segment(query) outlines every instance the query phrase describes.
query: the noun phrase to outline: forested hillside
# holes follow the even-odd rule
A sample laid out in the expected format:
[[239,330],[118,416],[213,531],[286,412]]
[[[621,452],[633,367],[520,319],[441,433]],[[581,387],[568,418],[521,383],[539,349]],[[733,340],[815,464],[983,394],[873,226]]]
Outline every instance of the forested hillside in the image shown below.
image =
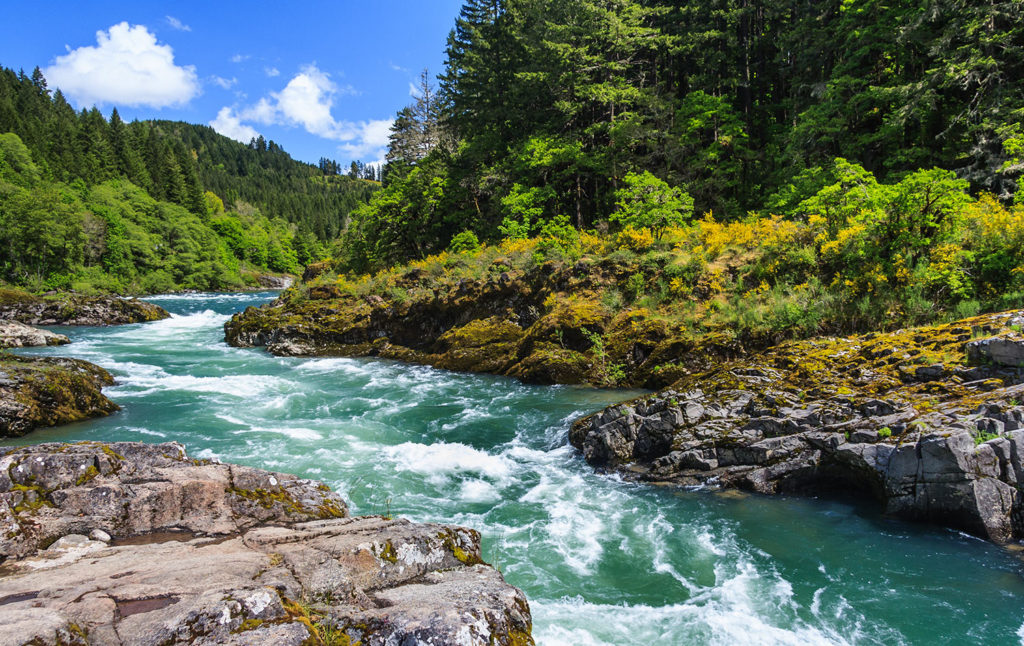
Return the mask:
[[513,235],[537,235],[545,227],[602,228],[618,208],[622,189],[632,186],[630,176],[648,173],[646,192],[661,184],[692,199],[693,212],[733,221],[754,211],[807,219],[796,206],[835,181],[836,159],[846,160],[880,183],[896,184],[920,169],[942,169],[965,181],[973,195],[989,191],[1008,204],[1016,191],[1024,105],[1024,6],[1021,0],[975,2],[828,0],[823,2],[706,0],[468,0],[448,41],[447,61],[437,94],[422,92],[416,104],[398,114],[385,175],[386,189],[356,216],[340,252],[351,269],[381,267],[441,250],[465,228],[486,241]]
[[246,146],[215,133],[211,128],[173,122],[123,122],[115,109],[108,120],[95,108],[75,112],[59,90],[51,92],[38,68],[31,76],[0,68],[0,280],[31,289],[71,289],[128,292],[155,292],[182,288],[217,289],[241,287],[259,272],[296,272],[323,253],[323,242],[337,236],[349,211],[376,190],[376,182],[326,175],[315,166],[295,161],[276,144],[259,139]]

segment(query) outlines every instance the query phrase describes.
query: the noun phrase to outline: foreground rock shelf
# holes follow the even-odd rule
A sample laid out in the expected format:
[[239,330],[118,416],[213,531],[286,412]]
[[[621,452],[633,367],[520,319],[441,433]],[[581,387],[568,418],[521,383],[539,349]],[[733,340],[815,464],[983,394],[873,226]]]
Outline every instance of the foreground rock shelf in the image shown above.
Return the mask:
[[770,493],[785,492],[815,494],[838,490],[860,492],[881,502],[885,513],[962,530],[1003,544],[1024,538],[1024,339],[1020,332],[1024,318],[1020,311],[978,317],[946,325],[846,338],[828,338],[789,343],[685,378],[656,395],[613,407],[575,422],[569,438],[594,467],[617,470],[633,479],[688,486],[713,485]]
[[299,645],[304,644],[532,644],[530,611],[525,596],[480,559],[480,535],[469,529],[378,517],[349,517],[345,503],[323,484],[257,469],[190,459],[179,444],[43,444],[9,451],[0,462],[0,644],[161,644]]

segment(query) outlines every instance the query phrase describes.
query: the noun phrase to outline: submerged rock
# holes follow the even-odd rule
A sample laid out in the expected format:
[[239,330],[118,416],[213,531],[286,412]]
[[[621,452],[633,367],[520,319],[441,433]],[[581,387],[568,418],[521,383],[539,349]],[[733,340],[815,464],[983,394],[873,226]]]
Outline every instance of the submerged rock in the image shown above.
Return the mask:
[[6,644],[179,644],[298,645],[311,643],[519,645],[532,644],[530,610],[524,595],[481,561],[479,535],[470,529],[377,517],[349,517],[345,503],[323,484],[247,467],[190,459],[180,444],[86,443],[73,445],[47,444],[10,451],[0,460],[0,559],[0,642]]
[[72,325],[97,326],[136,323],[165,319],[170,316],[168,312],[159,306],[134,298],[125,298],[114,296],[89,297],[76,295],[65,295],[49,300],[19,293],[17,298],[11,297],[0,301],[0,319],[12,320],[31,325]]
[[89,362],[76,359],[20,356],[3,353],[0,357],[0,437],[19,436],[39,427],[59,425],[110,414],[120,408],[101,393],[102,387],[111,385],[115,382],[107,371]]
[[26,347],[61,345],[71,342],[67,336],[32,327],[16,321],[8,321],[0,320],[0,348]]
[[[959,529],[1003,544],[1024,538],[1024,375],[1005,350],[1015,334],[1005,328],[1015,313],[986,316],[947,325],[881,334],[786,343],[754,356],[687,377],[657,395],[609,408],[574,423],[569,439],[594,467],[621,470],[627,477],[691,486],[703,484],[772,493],[860,492],[879,501],[885,513]],[[996,333],[982,344],[972,340],[971,328]],[[986,348],[988,361],[971,348]],[[966,357],[981,365],[963,365]]]

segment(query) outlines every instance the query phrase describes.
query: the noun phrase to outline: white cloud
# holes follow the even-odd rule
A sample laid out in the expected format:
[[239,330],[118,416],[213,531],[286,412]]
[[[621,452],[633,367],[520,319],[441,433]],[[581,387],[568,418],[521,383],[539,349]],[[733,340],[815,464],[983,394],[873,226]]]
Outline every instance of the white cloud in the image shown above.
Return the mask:
[[245,61],[252,57],[250,55],[236,54],[229,59],[233,63],[240,63]]
[[157,43],[155,35],[142,25],[130,26],[126,21],[112,26],[108,31],[97,31],[97,46],[83,46],[55,59],[54,64],[43,70],[48,82],[58,87],[80,105],[115,103],[120,105],[162,107],[184,104],[200,93],[200,86],[194,66],[175,66],[173,50],[169,45]]
[[278,121],[277,106],[265,97],[259,100],[256,104],[245,109],[240,115],[243,119],[256,122],[267,125],[275,124]]
[[241,142],[246,143],[260,134],[252,127],[241,123],[239,116],[234,114],[230,107],[223,107],[218,113],[216,118],[210,121],[209,125],[219,133]]
[[175,17],[168,15],[167,14],[166,19],[167,23],[173,28],[177,30],[189,32],[191,31],[191,27]]
[[280,71],[275,67],[269,66],[264,68],[265,74],[269,77],[276,77],[280,75]]
[[419,87],[415,84],[410,81],[408,86],[409,88],[409,93],[410,97],[417,98],[421,97],[421,91]]
[[303,127],[312,134],[331,139],[347,139],[340,124],[336,122],[331,114],[337,87],[330,79],[328,74],[322,72],[314,65],[307,65],[299,74],[292,78],[281,92],[272,94],[277,103],[277,109],[286,121]]
[[215,75],[211,77],[211,81],[215,84],[226,90],[229,89],[238,83],[238,79],[234,77],[228,79]]
[[304,67],[278,92],[272,92],[255,103],[241,109],[224,107],[210,124],[221,133],[247,142],[256,130],[242,122],[299,127],[316,136],[340,142],[339,150],[348,154],[351,159],[370,159],[381,162],[386,150],[392,119],[353,122],[335,119],[332,113],[336,96],[356,93],[350,86],[339,87],[327,74],[311,64]]
[[372,164],[383,164],[388,143],[393,119],[384,120],[372,120],[368,122],[361,122],[356,125],[356,135],[352,142],[344,143],[338,149],[347,154],[350,159],[360,159]]

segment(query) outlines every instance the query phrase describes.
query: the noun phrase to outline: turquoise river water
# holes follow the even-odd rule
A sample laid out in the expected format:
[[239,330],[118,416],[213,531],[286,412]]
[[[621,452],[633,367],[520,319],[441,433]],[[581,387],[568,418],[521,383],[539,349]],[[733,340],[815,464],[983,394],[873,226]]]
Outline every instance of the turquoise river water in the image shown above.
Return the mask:
[[119,383],[106,391],[124,410],[108,418],[33,433],[9,444],[85,440],[181,441],[191,454],[287,472],[327,482],[352,502],[353,513],[391,513],[415,520],[458,523],[482,532],[485,556],[529,596],[538,644],[1024,644],[1024,563],[1018,553],[952,531],[903,523],[879,516],[874,506],[846,501],[775,498],[705,490],[679,491],[632,484],[593,471],[566,442],[569,421],[632,394],[579,388],[530,386],[505,378],[454,373],[378,360],[337,358],[275,358],[258,349],[235,349],[224,343],[222,325],[231,313],[273,297],[267,294],[181,295],[150,298],[174,314],[162,322],[109,328],[61,328],[74,344],[32,352],[80,357],[108,368]]

